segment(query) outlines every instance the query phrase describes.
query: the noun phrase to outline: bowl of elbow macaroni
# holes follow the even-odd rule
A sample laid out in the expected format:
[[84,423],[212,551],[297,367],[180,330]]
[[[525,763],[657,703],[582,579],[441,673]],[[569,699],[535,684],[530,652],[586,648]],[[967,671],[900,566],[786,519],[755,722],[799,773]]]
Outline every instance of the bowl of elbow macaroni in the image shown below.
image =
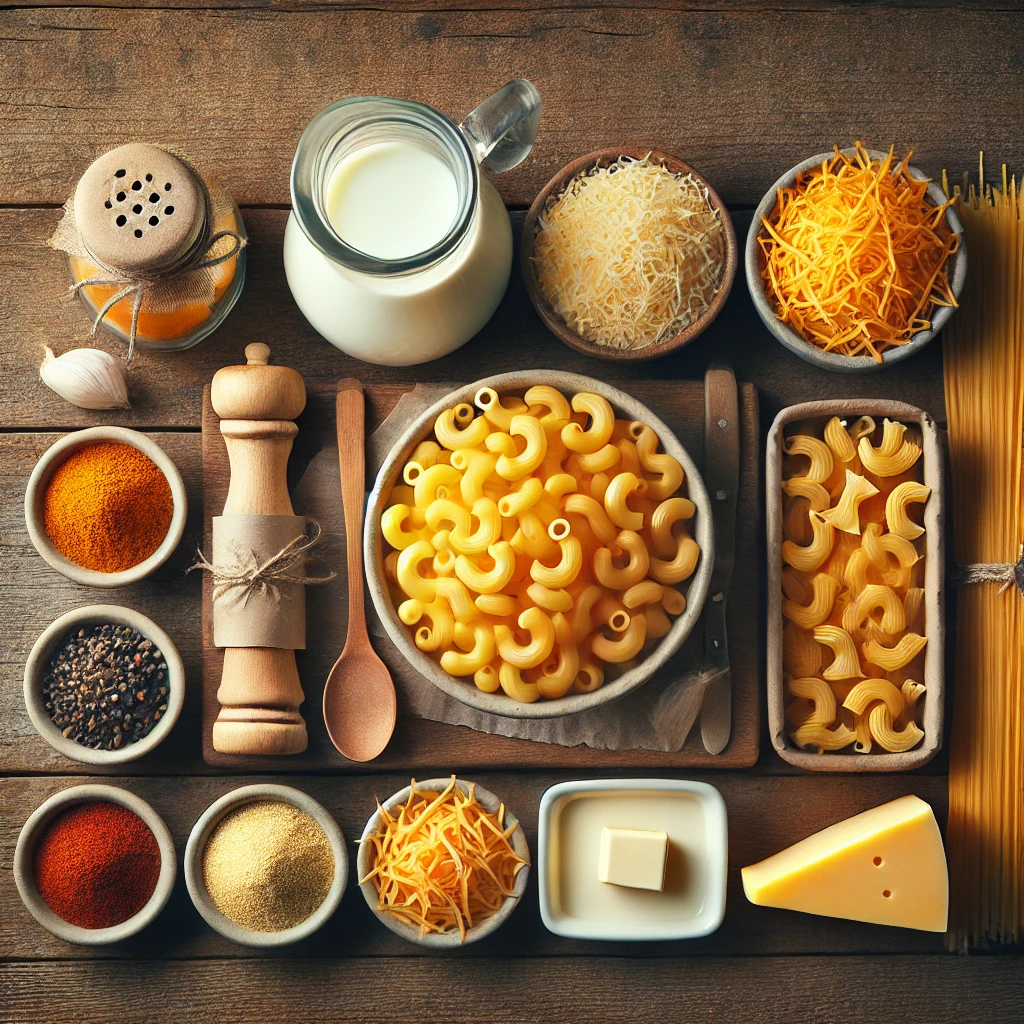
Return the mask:
[[387,633],[414,668],[449,695],[484,712],[519,718],[552,718],[608,704],[647,682],[683,644],[699,618],[709,587],[714,548],[710,502],[696,465],[674,435],[650,410],[623,392],[588,377],[555,371],[529,371],[498,375],[458,389],[426,410],[410,425],[383,464],[370,494],[364,541],[369,591]]

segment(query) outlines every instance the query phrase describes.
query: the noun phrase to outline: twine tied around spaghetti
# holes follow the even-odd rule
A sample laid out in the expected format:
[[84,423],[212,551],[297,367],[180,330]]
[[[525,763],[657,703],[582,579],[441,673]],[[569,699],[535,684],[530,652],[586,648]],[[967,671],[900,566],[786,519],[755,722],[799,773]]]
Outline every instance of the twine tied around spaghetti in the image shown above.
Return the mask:
[[998,593],[1001,594],[1014,584],[1024,597],[1024,545],[1022,545],[1018,561],[1014,563],[981,563],[958,566],[952,577],[954,584],[958,586],[979,583],[1003,583]]
[[213,594],[216,599],[235,587],[241,589],[243,608],[254,593],[264,593],[276,601],[281,601],[279,584],[317,585],[329,582],[337,576],[334,572],[321,576],[309,577],[303,571],[309,555],[322,541],[321,525],[311,517],[307,522],[307,532],[297,536],[273,555],[261,561],[254,550],[232,544],[232,553],[237,561],[228,565],[215,565],[208,560],[200,548],[197,552],[197,561],[187,571],[199,570],[211,573],[214,586]]

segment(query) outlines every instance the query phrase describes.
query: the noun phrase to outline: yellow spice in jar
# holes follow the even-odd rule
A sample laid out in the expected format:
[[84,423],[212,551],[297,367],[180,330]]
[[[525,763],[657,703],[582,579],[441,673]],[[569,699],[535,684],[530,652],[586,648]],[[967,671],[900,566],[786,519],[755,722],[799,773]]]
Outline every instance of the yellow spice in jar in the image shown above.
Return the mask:
[[215,828],[206,845],[203,856],[204,883],[214,904],[228,919],[248,929],[263,932],[281,931],[298,925],[316,911],[326,897],[333,881],[335,864],[332,847],[322,827],[308,814],[283,801],[261,800],[246,804],[228,813]]

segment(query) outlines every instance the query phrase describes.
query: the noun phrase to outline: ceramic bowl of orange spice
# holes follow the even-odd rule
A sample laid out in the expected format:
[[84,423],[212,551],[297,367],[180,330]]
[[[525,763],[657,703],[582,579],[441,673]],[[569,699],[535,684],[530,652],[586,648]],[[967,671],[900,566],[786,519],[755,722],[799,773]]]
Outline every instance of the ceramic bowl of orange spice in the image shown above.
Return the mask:
[[25,496],[25,512],[28,534],[37,551],[49,565],[76,583],[101,588],[113,588],[140,581],[161,566],[177,547],[183,534],[187,511],[187,498],[182,478],[175,464],[159,445],[142,433],[121,427],[101,426],[70,433],[51,446],[39,460],[30,477]]

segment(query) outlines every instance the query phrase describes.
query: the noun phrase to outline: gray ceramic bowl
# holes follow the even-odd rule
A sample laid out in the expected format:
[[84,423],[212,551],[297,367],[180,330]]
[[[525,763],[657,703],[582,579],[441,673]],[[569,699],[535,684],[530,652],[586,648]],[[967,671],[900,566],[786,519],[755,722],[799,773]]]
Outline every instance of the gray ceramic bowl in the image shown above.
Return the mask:
[[[450,696],[481,711],[512,718],[552,718],[586,711],[615,701],[648,681],[683,644],[699,619],[708,592],[714,559],[714,539],[710,500],[696,464],[669,428],[644,405],[622,391],[595,379],[576,374],[549,370],[532,370],[492,376],[455,390],[424,411],[407,427],[381,467],[369,497],[364,530],[364,554],[369,591],[378,614],[389,637],[416,670]],[[697,508],[693,524],[694,535],[702,554],[686,591],[687,608],[674,621],[671,629],[644,657],[640,663],[592,692],[521,704],[501,692],[485,694],[470,680],[453,677],[414,645],[392,602],[384,573],[384,543],[379,524],[394,485],[416,445],[431,435],[435,418],[443,411],[458,403],[471,402],[480,387],[491,387],[500,394],[521,392],[536,384],[550,384],[568,395],[585,390],[605,397],[618,416],[647,423],[657,434],[663,450],[677,459],[684,469],[687,495]]]
[[[194,905],[209,925],[228,939],[246,946],[266,948],[284,946],[305,938],[317,931],[335,912],[346,889],[348,878],[348,856],[343,834],[332,816],[322,805],[306,794],[294,788],[278,785],[258,784],[239,788],[227,793],[212,804],[197,821],[190,834],[185,851],[184,864],[186,884]],[[245,804],[261,800],[279,801],[291,804],[317,821],[327,836],[334,856],[335,872],[332,884],[323,902],[308,918],[291,928],[276,932],[262,932],[249,929],[230,920],[216,908],[205,884],[202,861],[206,845],[214,829],[228,813]]]
[[[497,930],[514,911],[526,889],[529,873],[529,849],[523,830],[520,825],[512,834],[512,845],[517,855],[528,862],[517,874],[512,896],[507,897],[499,911],[478,925],[467,929],[465,941],[461,940],[459,932],[439,934],[431,933],[420,937],[418,928],[399,921],[389,913],[380,909],[377,891],[372,881],[360,882],[360,889],[371,911],[389,929],[406,940],[429,948],[452,949],[480,940]],[[371,846],[365,841],[380,829],[381,817],[379,809],[371,815],[360,838],[357,859],[357,879],[362,880],[371,869]],[[477,800],[488,812],[495,813],[502,803],[496,795],[477,784],[475,790]],[[451,782],[450,777],[433,779],[415,783],[418,791],[443,791]],[[412,786],[407,786],[382,803],[383,808],[390,811],[407,800]],[[519,821],[506,806],[504,822],[507,827]],[[456,783],[464,792],[468,792],[469,783],[459,778]]]
[[[25,513],[27,530],[34,547],[49,565],[76,583],[93,587],[109,589],[136,582],[150,575],[168,559],[180,542],[184,531],[187,512],[187,496],[180,473],[174,463],[158,444],[142,433],[122,427],[100,426],[69,433],[53,444],[41,457],[31,473],[25,495]],[[157,549],[143,562],[120,572],[106,573],[82,567],[63,556],[53,545],[45,530],[43,518],[43,503],[49,482],[58,468],[82,446],[98,442],[113,442],[131,445],[149,457],[165,476],[170,487],[173,503],[173,513],[168,533]]]
[[[146,927],[160,914],[172,892],[176,876],[176,853],[171,833],[162,819],[148,803],[126,790],[106,785],[92,784],[72,787],[51,796],[31,814],[21,831],[16,846],[13,865],[14,877],[23,902],[35,919],[52,934],[68,942],[83,945],[105,945],[132,937]],[[155,889],[147,904],[132,918],[110,928],[90,929],[71,924],[60,917],[44,902],[36,887],[34,871],[34,857],[37,846],[54,817],[74,805],[98,801],[115,803],[137,814],[152,831],[160,849],[161,865]]]
[[[954,311],[954,307],[940,307],[935,310],[931,329],[919,333],[904,345],[890,348],[882,354],[881,364],[869,356],[851,356],[825,352],[806,340],[789,326],[779,321],[765,296],[760,272],[758,238],[763,218],[769,215],[776,203],[778,189],[792,186],[798,174],[820,165],[834,154],[827,152],[808,158],[785,173],[771,187],[754,212],[745,245],[744,262],[748,288],[758,314],[767,328],[785,347],[804,360],[830,371],[850,374],[872,372],[895,364],[913,356],[938,335]],[[960,249],[949,259],[948,274],[953,293],[959,299],[966,279],[967,255],[963,225],[954,208],[949,208],[946,215],[947,224],[953,232],[960,236]],[[928,187],[928,195],[938,206],[947,199],[940,186],[933,181]],[[928,177],[912,165],[908,170],[916,179]],[[874,159],[884,159],[888,154],[868,149],[868,154]],[[849,155],[853,149],[841,151]]]
[[[76,761],[97,765],[122,764],[144,756],[161,743],[177,721],[183,705],[185,685],[185,673],[183,663],[175,645],[167,633],[146,616],[125,607],[105,605],[91,605],[66,613],[53,622],[37,639],[26,661],[24,675],[24,697],[29,716],[38,733],[58,752]],[[97,750],[86,747],[64,736],[46,712],[42,694],[42,682],[50,655],[61,640],[73,631],[82,627],[109,623],[131,627],[155,643],[163,655],[168,667],[169,690],[167,712],[145,737],[116,750]]]

